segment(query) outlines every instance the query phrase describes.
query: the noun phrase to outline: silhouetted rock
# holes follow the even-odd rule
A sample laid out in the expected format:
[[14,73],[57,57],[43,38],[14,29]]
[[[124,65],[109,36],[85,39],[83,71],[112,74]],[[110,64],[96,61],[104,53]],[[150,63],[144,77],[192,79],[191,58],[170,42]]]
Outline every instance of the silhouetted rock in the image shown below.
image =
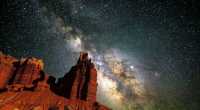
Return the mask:
[[59,94],[69,99],[78,99],[87,101],[91,102],[95,102],[96,100],[97,81],[97,72],[94,66],[94,65],[88,57],[87,53],[81,53],[81,54],[76,66],[72,67],[72,68],[69,73],[67,73],[64,77],[60,79],[57,85],[58,89],[57,87],[58,94]]

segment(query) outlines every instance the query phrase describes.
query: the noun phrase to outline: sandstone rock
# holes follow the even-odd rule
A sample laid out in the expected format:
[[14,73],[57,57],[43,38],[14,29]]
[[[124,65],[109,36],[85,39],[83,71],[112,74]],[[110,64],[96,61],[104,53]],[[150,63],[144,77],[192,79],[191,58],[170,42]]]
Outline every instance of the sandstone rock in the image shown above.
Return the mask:
[[26,58],[28,59],[23,60],[25,59],[20,60],[18,64],[14,66],[16,66],[16,68],[15,77],[13,81],[13,83],[25,85],[25,86],[29,87],[33,86],[32,83],[32,82],[40,77],[40,72],[43,68],[43,64],[42,61],[34,58]]
[[2,54],[0,54],[0,89],[4,89],[13,75],[15,69],[13,65],[13,63],[17,61],[14,57],[9,56]]
[[60,78],[58,83],[55,83],[56,78],[48,75],[43,71],[43,64],[41,60],[34,58],[27,58],[18,60],[13,57],[2,54],[0,54],[0,89],[5,89],[4,91],[0,91],[0,110],[109,110],[108,108],[96,102],[97,78],[97,72],[94,65],[88,57],[87,53],[81,53],[79,60],[77,63],[64,77]]
[[80,57],[77,63],[77,65],[72,68],[69,73],[67,73],[64,77],[60,79],[58,84],[57,85],[58,88],[56,90],[60,92],[57,94],[60,94],[65,97],[71,99],[78,99],[87,101],[91,102],[95,102],[96,100],[97,82],[97,72],[95,68],[93,62],[92,64],[90,59],[88,59],[88,54],[86,53],[81,53]]

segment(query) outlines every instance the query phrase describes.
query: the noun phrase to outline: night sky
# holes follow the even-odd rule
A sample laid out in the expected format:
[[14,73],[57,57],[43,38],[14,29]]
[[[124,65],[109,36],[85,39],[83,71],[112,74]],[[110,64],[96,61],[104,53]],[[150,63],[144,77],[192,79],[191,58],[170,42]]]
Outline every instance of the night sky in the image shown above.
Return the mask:
[[199,110],[200,108],[200,25],[200,3],[196,0],[105,0],[0,0],[0,51],[18,58],[32,56],[43,59],[45,66],[45,72],[56,77],[62,77],[76,62],[80,51],[87,51],[98,69],[98,100],[102,103],[116,110]]

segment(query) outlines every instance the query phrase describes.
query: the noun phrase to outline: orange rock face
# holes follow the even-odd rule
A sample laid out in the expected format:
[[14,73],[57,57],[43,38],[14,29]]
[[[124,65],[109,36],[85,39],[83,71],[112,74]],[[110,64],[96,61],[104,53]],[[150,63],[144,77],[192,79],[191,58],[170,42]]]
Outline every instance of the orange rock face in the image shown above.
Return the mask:
[[16,59],[14,57],[8,56],[1,54],[0,55],[0,89],[4,89],[8,83],[9,79],[11,79],[11,78],[13,75],[15,69],[13,65],[14,62],[16,62]]
[[81,53],[79,60],[75,66],[63,77],[59,79],[58,83],[55,83],[56,78],[47,75],[43,70],[43,64],[41,60],[34,58],[27,58],[18,60],[13,57],[2,54],[0,54],[0,110],[109,110],[108,108],[96,102],[97,80],[97,72],[94,65],[88,57],[87,53]]

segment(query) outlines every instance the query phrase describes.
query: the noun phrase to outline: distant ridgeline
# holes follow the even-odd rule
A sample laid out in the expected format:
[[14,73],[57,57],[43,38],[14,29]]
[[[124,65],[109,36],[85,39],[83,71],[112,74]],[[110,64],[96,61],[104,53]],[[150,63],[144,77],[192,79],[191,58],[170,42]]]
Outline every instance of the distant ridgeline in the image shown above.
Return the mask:
[[94,65],[88,57],[88,54],[82,52],[76,65],[72,67],[70,71],[61,78],[59,78],[57,83],[55,83],[56,78],[52,76],[47,75],[43,70],[44,65],[42,60],[31,57],[29,58],[23,58],[19,60],[11,56],[5,55],[2,53],[0,53],[0,110],[108,110],[110,109],[96,102],[97,80],[97,72]]

